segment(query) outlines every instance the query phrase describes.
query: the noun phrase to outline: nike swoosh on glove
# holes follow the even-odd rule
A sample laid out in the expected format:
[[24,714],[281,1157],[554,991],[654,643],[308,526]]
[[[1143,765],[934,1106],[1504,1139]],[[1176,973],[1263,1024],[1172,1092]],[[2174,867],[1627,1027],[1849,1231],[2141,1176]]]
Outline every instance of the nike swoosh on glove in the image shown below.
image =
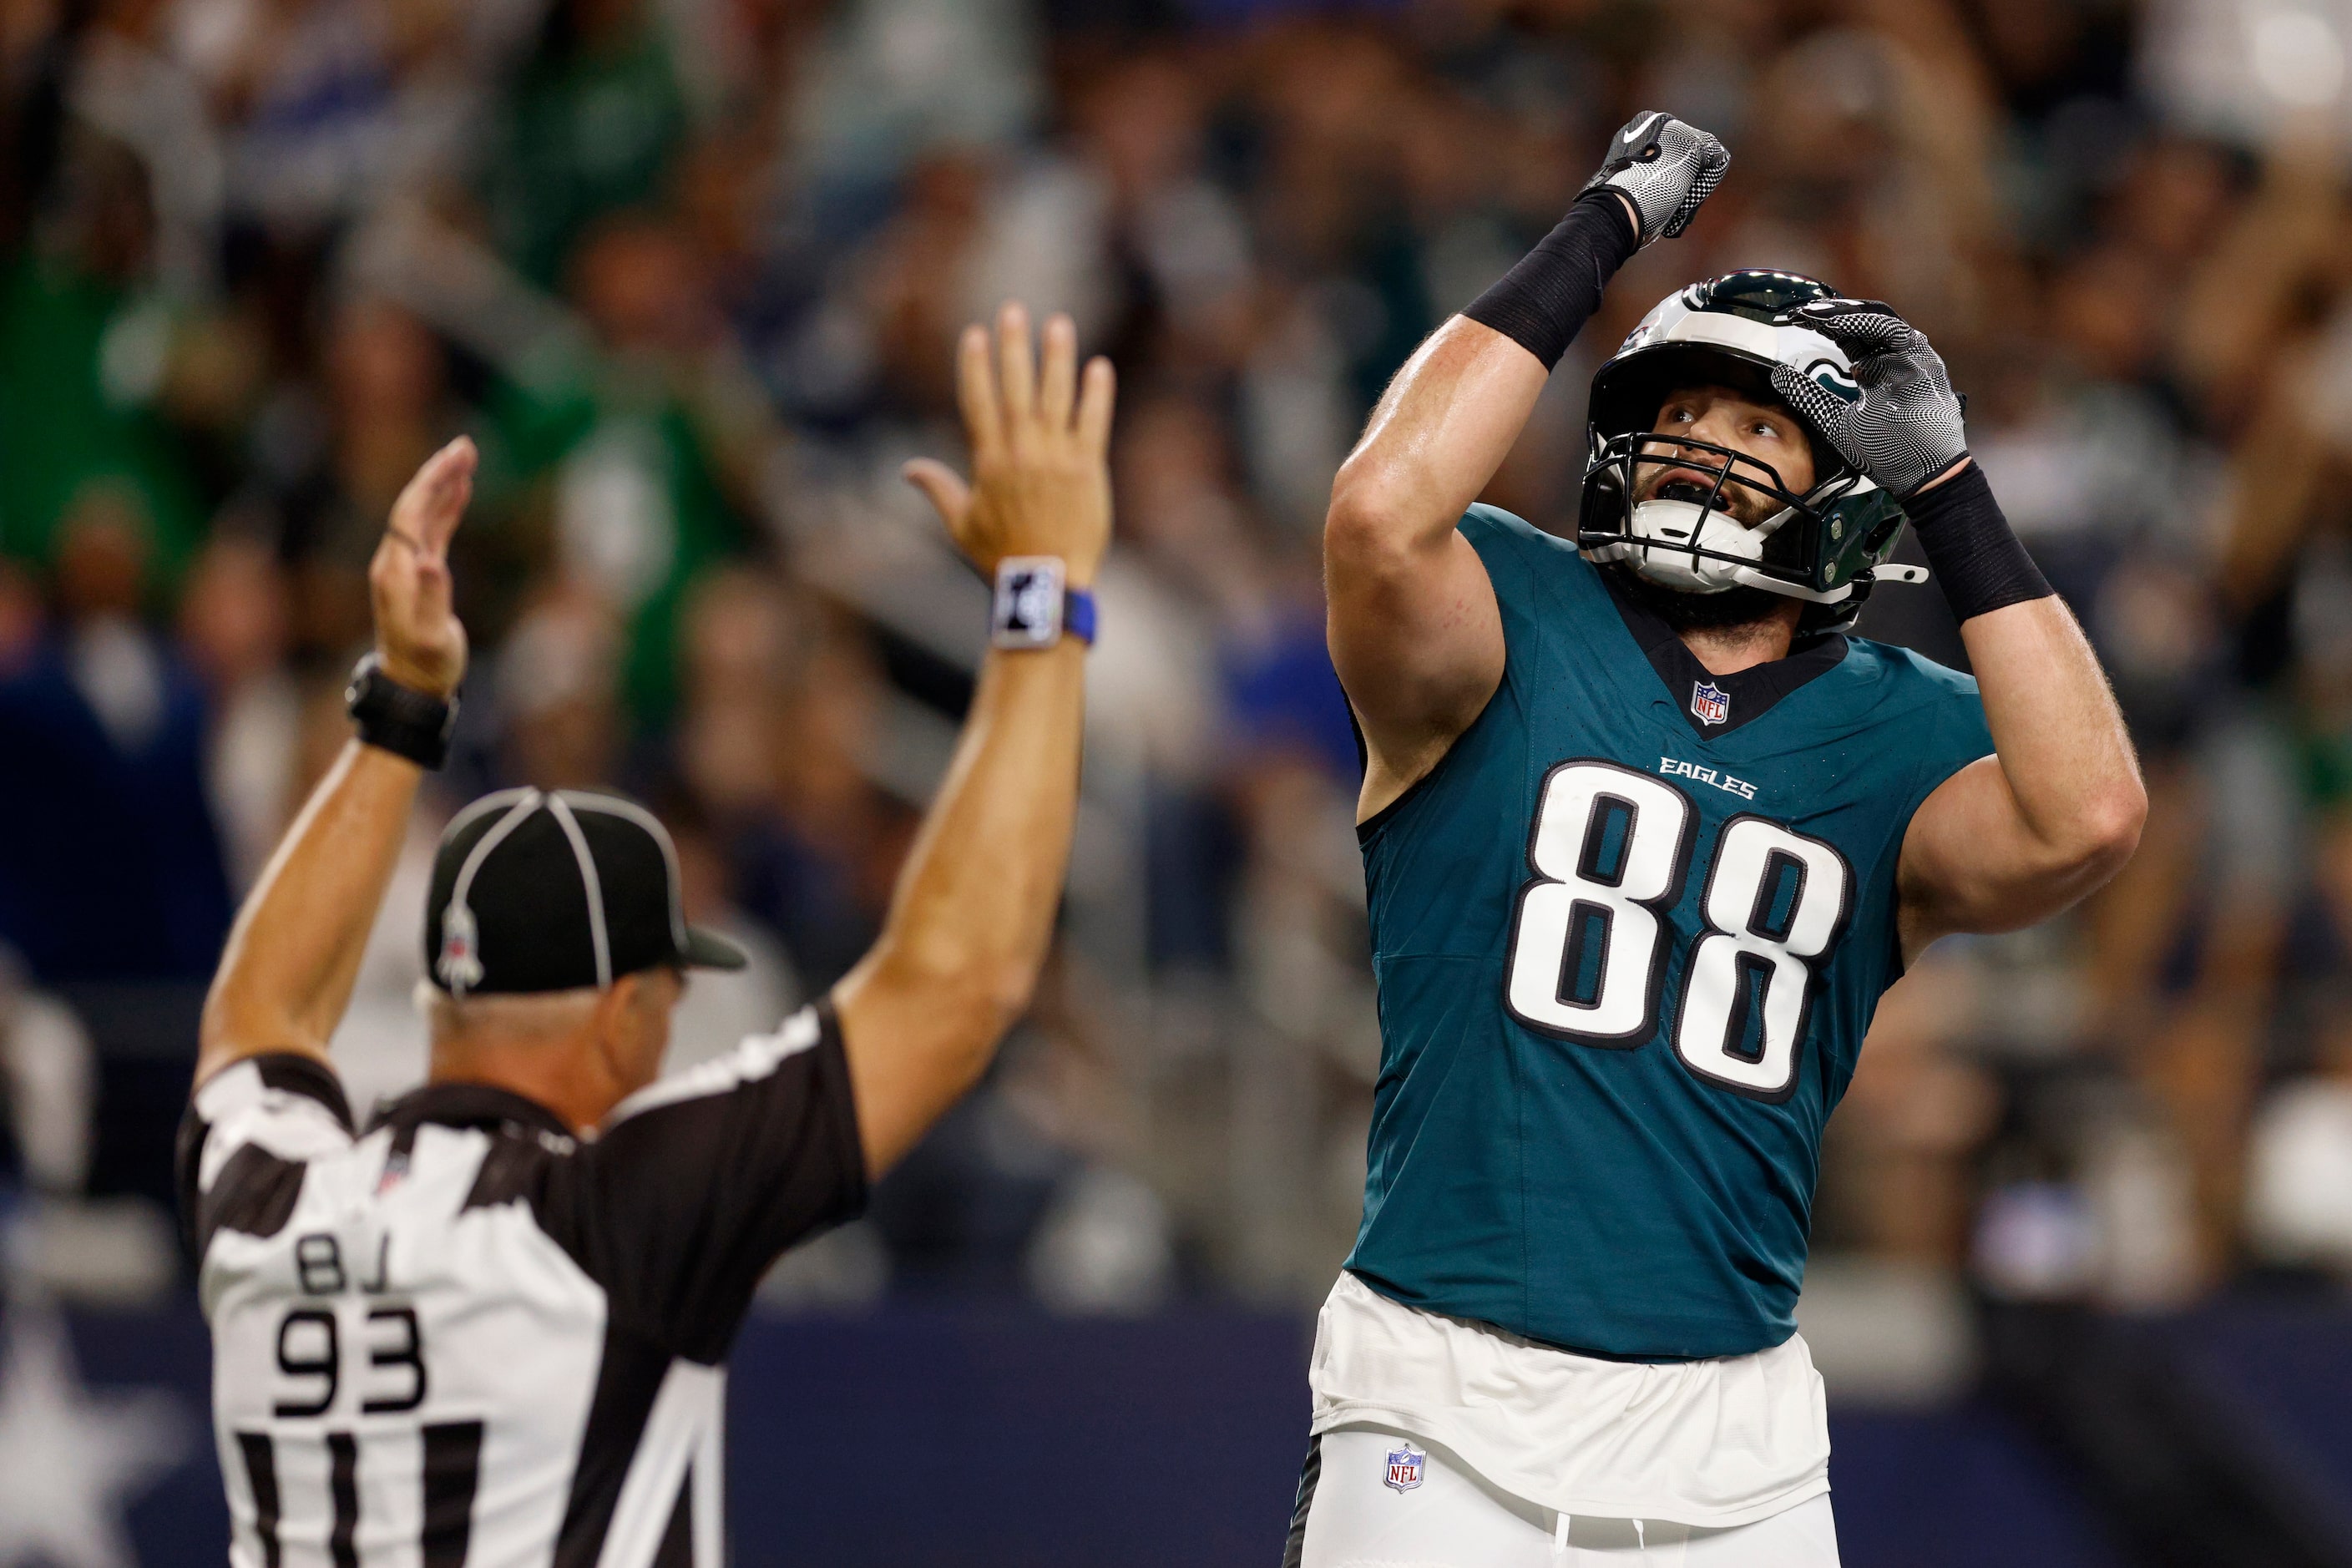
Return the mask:
[[1900,500],[1957,463],[1967,452],[1962,404],[1951,386],[1946,366],[1926,338],[1883,302],[1829,298],[1807,302],[1783,319],[1819,331],[1845,350],[1861,395],[1850,401],[1792,366],[1775,366],[1770,380],[1780,396],[1817,426],[1844,459]]
[[1720,184],[1731,158],[1717,138],[1660,111],[1643,111],[1616,133],[1602,166],[1583,187],[1583,193],[1606,186],[1629,197],[1639,215],[1639,244],[1644,247],[1659,238],[1681,236],[1708,195]]

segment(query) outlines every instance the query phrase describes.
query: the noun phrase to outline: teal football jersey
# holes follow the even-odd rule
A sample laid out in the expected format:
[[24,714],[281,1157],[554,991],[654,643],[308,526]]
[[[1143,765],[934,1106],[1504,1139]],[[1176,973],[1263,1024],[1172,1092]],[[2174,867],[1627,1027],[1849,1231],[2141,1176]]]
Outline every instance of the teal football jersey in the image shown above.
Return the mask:
[[1648,1361],[1748,1354],[1792,1334],[1824,1122],[1848,1084],[1878,997],[1899,973],[1895,870],[1912,812],[1945,778],[1993,750],[1974,681],[1899,648],[1832,635],[1801,640],[1790,658],[1729,677],[1711,677],[1664,625],[1620,595],[1571,545],[1482,505],[1459,525],[1484,561],[1499,605],[1508,654],[1498,691],[1432,773],[1361,828],[1382,1041],[1362,1224],[1348,1268],[1391,1299],[1574,1351]]

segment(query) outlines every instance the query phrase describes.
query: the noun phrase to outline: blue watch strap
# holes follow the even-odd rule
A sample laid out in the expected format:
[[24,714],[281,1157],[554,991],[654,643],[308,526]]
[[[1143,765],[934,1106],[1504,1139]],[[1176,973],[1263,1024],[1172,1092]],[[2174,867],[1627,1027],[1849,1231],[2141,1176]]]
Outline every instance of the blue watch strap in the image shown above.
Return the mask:
[[992,602],[991,640],[993,647],[1012,650],[1034,650],[1054,647],[1066,634],[1091,645],[1097,621],[1094,598],[1088,591],[1066,586],[1064,562],[1058,557],[1008,556],[998,562]]

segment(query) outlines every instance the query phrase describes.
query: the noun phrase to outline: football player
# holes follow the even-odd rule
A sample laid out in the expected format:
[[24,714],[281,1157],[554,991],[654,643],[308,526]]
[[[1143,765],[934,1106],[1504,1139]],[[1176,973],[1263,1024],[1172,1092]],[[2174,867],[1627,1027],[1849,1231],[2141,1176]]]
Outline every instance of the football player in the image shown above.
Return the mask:
[[[1847,1085],[1879,994],[1939,934],[2010,930],[2045,919],[2104,883],[2133,851],[2146,808],[2133,752],[2093,651],[2014,537],[1966,447],[1961,405],[1934,350],[1890,309],[1785,273],[1742,272],[1686,287],[1654,309],[1592,382],[1589,465],[1575,544],[1475,503],[1612,272],[1640,247],[1681,233],[1729,163],[1717,139],[1663,113],[1629,123],[1562,224],[1500,282],[1425,342],[1392,383],[1336,481],[1326,531],[1330,647],[1368,751],[1359,814],[1383,1037],[1360,1238],[1323,1311],[1312,1368],[1313,1434],[1286,1561],[1316,1568],[1376,1562],[1510,1568],[1626,1561],[1664,1546],[1687,1568],[1822,1568],[1836,1562],[1822,1389],[1794,1326],[1822,1126]],[[1875,582],[1918,574],[1888,562],[1907,521],[1959,622],[1975,679],[1846,632]]]

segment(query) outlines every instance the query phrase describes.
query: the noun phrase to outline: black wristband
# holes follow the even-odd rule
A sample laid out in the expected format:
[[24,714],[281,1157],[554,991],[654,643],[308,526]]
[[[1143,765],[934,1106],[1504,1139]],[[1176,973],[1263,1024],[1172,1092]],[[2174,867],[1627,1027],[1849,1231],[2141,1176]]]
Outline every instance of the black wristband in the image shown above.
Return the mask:
[[458,707],[455,698],[442,698],[397,683],[383,671],[377,656],[372,651],[356,665],[345,698],[362,742],[393,752],[432,771],[445,763]]
[[1962,622],[2009,605],[2052,595],[2053,590],[2009,525],[1980,467],[1971,460],[1965,470],[1934,488],[1915,492],[1901,504],[1919,539],[1932,572],[1958,621]]
[[1507,274],[1461,313],[1519,342],[1550,371],[1597,308],[1607,281],[1638,248],[1638,235],[1622,195],[1605,185],[1584,193],[1563,220]]

